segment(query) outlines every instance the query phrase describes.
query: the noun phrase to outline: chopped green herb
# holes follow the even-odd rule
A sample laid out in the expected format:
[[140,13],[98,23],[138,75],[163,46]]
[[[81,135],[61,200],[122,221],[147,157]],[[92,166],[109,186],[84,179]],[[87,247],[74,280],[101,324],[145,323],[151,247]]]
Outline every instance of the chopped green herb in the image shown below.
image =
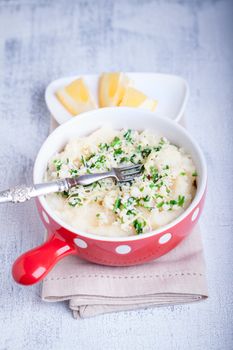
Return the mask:
[[127,209],[127,203],[122,203],[122,207],[125,209]]
[[156,146],[158,147],[154,147],[154,151],[157,152],[159,152],[161,150],[162,146]]
[[102,186],[100,182],[98,181],[97,181],[93,183],[92,186],[93,189],[97,187],[98,185],[101,189]]
[[56,158],[53,162],[56,168],[56,170],[58,173],[61,169],[62,165],[63,164],[61,160],[57,159]]
[[131,163],[136,164],[135,161],[136,154],[133,154],[130,158],[130,162],[133,162]]
[[151,153],[152,149],[148,147],[147,147],[143,149],[142,152],[142,158],[147,158]]
[[121,148],[117,148],[119,149],[115,149],[114,152],[114,156],[122,154],[123,152]]
[[150,183],[149,186],[151,189],[155,188],[157,186],[153,183]]
[[176,205],[177,203],[177,201],[175,200],[170,200],[169,204],[172,205]]
[[169,165],[165,165],[167,166],[163,167],[163,170],[168,170],[169,169]]
[[88,157],[87,156],[86,161],[88,161],[92,159],[95,155],[94,153],[92,154]]
[[157,198],[161,198],[162,200],[163,196],[159,194],[156,194],[155,196],[156,200]]
[[197,177],[198,175],[196,171],[193,173],[192,174],[193,177]]
[[121,203],[121,199],[119,198],[117,198],[114,204],[114,205],[113,209],[115,213],[117,210],[118,209],[120,209]]
[[120,159],[120,163],[128,162],[129,160],[129,158],[127,157],[123,157]]
[[164,201],[161,202],[157,204],[157,208],[161,208],[164,204]]
[[182,207],[184,203],[185,199],[185,197],[184,196],[180,196],[179,194],[178,199],[177,203],[178,205],[178,206]]
[[96,216],[98,219],[100,217],[100,213],[97,213]]
[[106,143],[100,143],[99,146],[98,146],[101,151],[107,150],[106,151],[109,149],[109,145]]
[[85,168],[87,165],[86,160],[83,156],[82,154],[81,158],[81,162]]
[[121,141],[119,137],[115,137],[111,143],[110,145],[111,147],[115,147],[117,145],[121,145]]
[[78,174],[78,170],[76,169],[70,169],[69,171],[71,175],[72,176],[76,176]]
[[158,173],[158,169],[152,166],[150,168],[150,172],[152,176]]
[[180,174],[181,176],[185,176],[187,174],[185,172],[181,172]]
[[75,207],[77,205],[81,206],[82,204],[82,203],[81,199],[77,196],[78,197],[73,197],[69,200],[68,204],[73,207]]
[[67,191],[63,191],[62,195],[64,196],[62,197],[68,198],[69,197],[69,193]]
[[159,176],[158,169],[154,167],[150,167],[150,176],[151,176],[154,183],[158,181],[161,177]]
[[147,148],[143,149],[141,153],[142,153],[142,157],[145,158],[147,158],[150,154],[152,150],[151,148]]
[[90,168],[95,168],[99,169],[105,162],[106,161],[106,157],[104,155],[100,155],[95,162],[91,164]]
[[136,152],[139,153],[143,152],[142,151],[142,145],[138,145],[136,148]]
[[164,182],[162,180],[161,182],[156,184],[156,186],[159,190],[164,184]]
[[131,215],[135,216],[136,214],[137,213],[133,210],[128,210],[126,213],[126,215]]
[[159,142],[159,145],[163,146],[165,143],[165,141],[162,137]]
[[145,202],[149,202],[150,201],[150,197],[148,195],[144,197],[143,198],[144,203]]
[[143,232],[143,228],[146,226],[146,222],[144,221],[145,220],[141,221],[137,219],[133,221],[133,225],[135,229],[137,234],[141,234]]
[[104,163],[106,161],[106,157],[103,155],[102,155],[98,158],[97,162]]
[[132,142],[132,130],[128,129],[126,133],[123,135],[126,140],[126,141],[131,142]]

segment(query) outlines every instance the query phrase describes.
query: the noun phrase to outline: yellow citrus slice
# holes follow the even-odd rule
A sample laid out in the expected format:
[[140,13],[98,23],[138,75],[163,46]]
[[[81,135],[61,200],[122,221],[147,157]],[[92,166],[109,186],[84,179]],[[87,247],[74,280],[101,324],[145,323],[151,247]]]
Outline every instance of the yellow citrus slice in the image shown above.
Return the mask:
[[100,76],[99,83],[99,103],[100,107],[114,106],[118,106],[122,99],[125,93],[125,91],[128,86],[130,81],[128,77],[123,73],[116,72],[114,73],[104,73]]
[[138,108],[142,108],[147,109],[153,111],[155,110],[158,103],[157,101],[149,98],[143,93],[140,91],[132,87],[128,87],[125,92],[124,96],[119,106],[133,107]]
[[96,108],[96,106],[88,89],[83,79],[80,78],[73,81],[68,85],[63,88],[59,89],[56,93],[56,95],[59,100],[62,104],[72,115],[76,115],[90,110]]

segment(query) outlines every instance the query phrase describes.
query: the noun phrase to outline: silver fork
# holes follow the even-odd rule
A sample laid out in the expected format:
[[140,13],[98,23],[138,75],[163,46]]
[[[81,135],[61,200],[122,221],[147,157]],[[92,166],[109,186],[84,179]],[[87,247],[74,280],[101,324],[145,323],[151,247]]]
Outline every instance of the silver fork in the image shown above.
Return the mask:
[[122,183],[132,181],[136,177],[141,175],[142,164],[138,164],[133,166],[128,166],[117,168],[113,168],[107,172],[91,174],[76,176],[77,177],[67,178],[63,179],[52,182],[37,184],[31,186],[21,185],[14,187],[4,191],[0,192],[0,203],[11,202],[16,203],[23,202],[37,196],[45,195],[51,193],[68,191],[73,187],[79,185],[86,186],[103,179],[108,178],[114,178],[118,182]]

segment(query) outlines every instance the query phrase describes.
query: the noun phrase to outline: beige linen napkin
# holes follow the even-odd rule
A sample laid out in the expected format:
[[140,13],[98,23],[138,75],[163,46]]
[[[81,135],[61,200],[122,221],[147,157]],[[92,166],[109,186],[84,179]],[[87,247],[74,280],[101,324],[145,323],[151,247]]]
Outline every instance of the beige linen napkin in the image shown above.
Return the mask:
[[[98,265],[82,260],[75,256],[69,256],[60,261],[48,275],[43,282],[42,291],[42,299],[46,301],[56,301],[69,300],[69,306],[72,311],[75,318],[82,318],[89,317],[108,312],[137,309],[143,307],[169,305],[192,302],[207,298],[207,287],[205,273],[205,267],[201,237],[201,232],[198,224],[191,234],[177,247],[169,253],[158,259],[142,265],[127,267],[111,267]],[[51,129],[56,128],[56,123],[52,119]]]

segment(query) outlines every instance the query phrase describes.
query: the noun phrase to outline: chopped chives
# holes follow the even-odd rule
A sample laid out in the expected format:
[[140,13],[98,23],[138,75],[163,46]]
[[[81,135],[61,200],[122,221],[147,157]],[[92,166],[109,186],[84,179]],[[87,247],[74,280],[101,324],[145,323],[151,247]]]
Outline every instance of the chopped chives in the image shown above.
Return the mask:
[[185,197],[180,195],[178,197],[178,201],[177,202],[178,206],[182,207],[184,203],[185,199]]

